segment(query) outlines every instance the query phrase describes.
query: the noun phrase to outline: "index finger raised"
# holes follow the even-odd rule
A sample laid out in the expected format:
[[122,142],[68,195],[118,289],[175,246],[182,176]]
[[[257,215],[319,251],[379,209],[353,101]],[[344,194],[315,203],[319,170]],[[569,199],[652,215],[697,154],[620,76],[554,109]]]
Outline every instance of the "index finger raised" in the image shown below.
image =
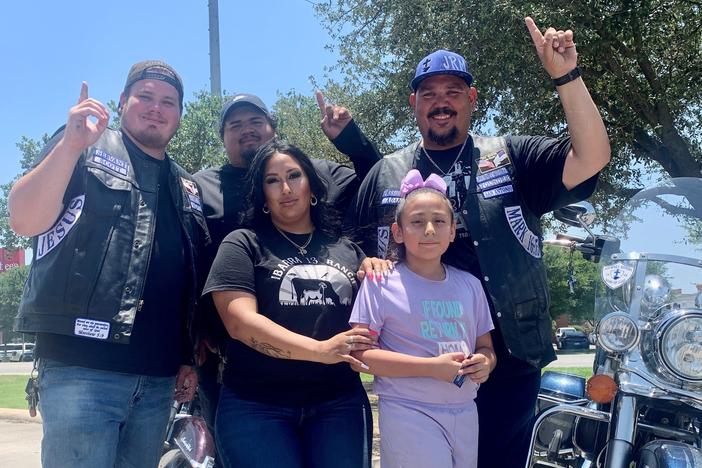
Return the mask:
[[326,106],[325,99],[323,93],[319,90],[318,89],[315,93],[316,100],[322,116],[326,115]]
[[525,23],[528,29],[532,39],[535,45],[541,45],[544,39],[542,34],[532,18],[528,16],[525,19]]
[[88,98],[88,87],[87,82],[83,81],[81,85],[81,89],[78,101],[78,103],[80,103],[84,101]]

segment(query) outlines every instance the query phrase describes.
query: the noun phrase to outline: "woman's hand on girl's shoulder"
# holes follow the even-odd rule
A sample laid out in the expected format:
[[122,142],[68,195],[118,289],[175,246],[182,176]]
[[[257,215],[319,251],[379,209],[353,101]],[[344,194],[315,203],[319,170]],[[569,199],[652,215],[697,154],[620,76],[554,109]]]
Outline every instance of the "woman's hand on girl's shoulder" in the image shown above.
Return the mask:
[[362,262],[357,273],[357,279],[361,281],[366,278],[373,280],[379,281],[388,275],[388,272],[392,271],[394,267],[394,262],[388,260],[375,257],[366,257]]

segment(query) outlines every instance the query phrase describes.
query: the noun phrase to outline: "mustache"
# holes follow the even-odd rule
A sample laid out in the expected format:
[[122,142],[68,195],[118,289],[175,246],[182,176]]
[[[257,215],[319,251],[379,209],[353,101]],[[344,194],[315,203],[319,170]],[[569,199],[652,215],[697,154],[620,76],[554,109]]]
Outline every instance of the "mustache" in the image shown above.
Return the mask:
[[457,113],[453,110],[447,107],[443,107],[435,109],[429,113],[427,117],[430,118],[437,115],[442,114],[446,114],[452,116],[456,115]]

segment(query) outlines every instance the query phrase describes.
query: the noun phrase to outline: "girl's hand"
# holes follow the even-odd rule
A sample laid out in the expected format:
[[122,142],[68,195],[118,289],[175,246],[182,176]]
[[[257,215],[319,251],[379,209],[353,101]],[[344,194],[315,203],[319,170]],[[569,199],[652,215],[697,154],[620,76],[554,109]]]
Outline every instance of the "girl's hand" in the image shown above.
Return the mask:
[[484,354],[476,353],[463,360],[462,365],[461,374],[467,375],[474,383],[482,383],[487,380],[491,371],[490,367],[490,363],[487,357]]
[[462,352],[453,352],[451,353],[445,353],[432,358],[434,366],[434,373],[433,377],[439,380],[450,382],[461,372],[462,364],[465,360],[465,354]]
[[338,334],[327,340],[319,342],[318,355],[319,353],[319,362],[327,364],[332,364],[340,362],[346,362],[364,369],[369,369],[366,365],[349,354],[354,351],[362,351],[377,347],[377,333],[372,332],[366,328],[359,327]]

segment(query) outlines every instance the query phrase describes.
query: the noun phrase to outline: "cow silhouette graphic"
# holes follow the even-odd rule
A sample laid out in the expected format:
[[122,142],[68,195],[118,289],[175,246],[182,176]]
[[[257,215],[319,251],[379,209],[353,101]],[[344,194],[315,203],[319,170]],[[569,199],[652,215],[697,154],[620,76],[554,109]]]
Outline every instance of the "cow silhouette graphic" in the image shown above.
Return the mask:
[[317,279],[293,278],[291,283],[297,297],[297,301],[299,305],[308,305],[312,304],[331,305],[340,306],[340,299],[334,290],[333,286],[329,281]]

